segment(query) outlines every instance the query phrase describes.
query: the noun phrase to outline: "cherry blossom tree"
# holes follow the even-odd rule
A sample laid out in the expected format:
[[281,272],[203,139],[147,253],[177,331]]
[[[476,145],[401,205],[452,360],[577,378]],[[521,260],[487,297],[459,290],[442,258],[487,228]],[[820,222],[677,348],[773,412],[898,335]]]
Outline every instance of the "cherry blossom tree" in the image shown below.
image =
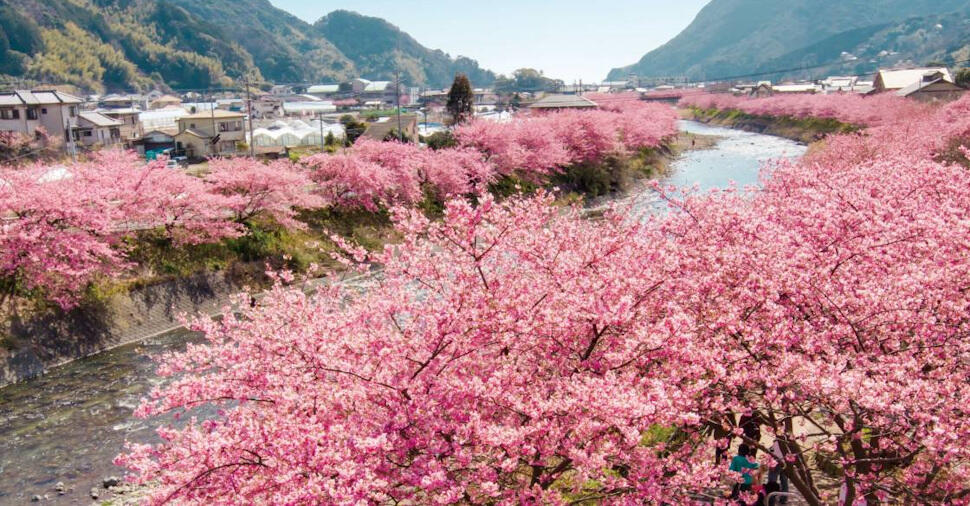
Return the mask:
[[112,245],[111,236],[120,217],[111,199],[113,192],[78,173],[63,167],[38,166],[0,170],[0,216],[3,220],[0,231],[0,276],[3,280],[4,296],[8,297],[20,290],[41,290],[48,299],[67,307],[73,304],[77,296],[91,279],[101,276],[111,276],[125,267],[124,257]]
[[305,228],[304,224],[296,220],[295,216],[298,208],[310,209],[322,207],[326,204],[323,198],[311,191],[312,181],[308,172],[301,167],[288,161],[278,161],[266,163],[247,158],[211,160],[209,167],[210,172],[206,177],[206,182],[212,186],[210,192],[227,197],[226,206],[233,214],[237,222],[243,222],[260,216],[271,218],[286,228]]
[[702,109],[737,110],[750,114],[768,116],[785,116],[797,118],[825,118],[834,119],[850,125],[865,126],[876,126],[888,123],[896,123],[902,118],[911,118],[915,115],[921,115],[927,110],[925,105],[891,94],[881,94],[870,96],[855,94],[781,94],[769,97],[756,98],[726,94],[695,94],[687,94],[679,101],[681,107],[696,107]]

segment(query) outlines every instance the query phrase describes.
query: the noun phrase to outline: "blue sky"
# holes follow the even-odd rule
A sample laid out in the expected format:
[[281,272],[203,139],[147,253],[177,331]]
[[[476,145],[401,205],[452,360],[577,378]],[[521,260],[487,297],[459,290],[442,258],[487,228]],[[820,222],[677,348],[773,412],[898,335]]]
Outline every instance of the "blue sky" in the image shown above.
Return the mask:
[[519,67],[532,67],[570,83],[581,78],[586,82],[603,80],[611,68],[634,63],[648,51],[664,43],[685,28],[708,0],[543,0],[481,0],[475,1],[429,0],[270,0],[274,5],[312,23],[332,10],[345,9],[383,18],[403,29],[425,46],[444,50],[453,56],[462,55],[477,59],[483,66],[499,73],[509,73]]

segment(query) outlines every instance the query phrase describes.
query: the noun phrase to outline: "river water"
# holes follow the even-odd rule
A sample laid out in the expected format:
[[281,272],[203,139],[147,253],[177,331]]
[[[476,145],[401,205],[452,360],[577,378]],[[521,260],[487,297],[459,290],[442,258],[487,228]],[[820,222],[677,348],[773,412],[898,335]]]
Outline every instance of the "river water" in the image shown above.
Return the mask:
[[[25,504],[35,495],[50,495],[43,503],[66,504],[89,504],[89,489],[100,486],[104,477],[123,474],[110,463],[128,441],[141,443],[157,441],[154,430],[164,420],[146,421],[133,418],[131,413],[140,399],[159,381],[154,375],[153,358],[165,352],[184,348],[185,342],[199,338],[189,332],[179,330],[57,367],[43,377],[0,389],[0,504]],[[700,191],[728,187],[731,183],[741,186],[757,184],[760,165],[771,159],[799,157],[805,152],[805,146],[784,139],[683,121],[680,129],[693,133],[721,137],[714,149],[688,152],[673,164],[671,174],[665,182],[679,186],[696,186]],[[639,206],[656,206],[656,199],[646,193],[632,196]],[[62,497],[53,489],[59,481],[69,490]]]

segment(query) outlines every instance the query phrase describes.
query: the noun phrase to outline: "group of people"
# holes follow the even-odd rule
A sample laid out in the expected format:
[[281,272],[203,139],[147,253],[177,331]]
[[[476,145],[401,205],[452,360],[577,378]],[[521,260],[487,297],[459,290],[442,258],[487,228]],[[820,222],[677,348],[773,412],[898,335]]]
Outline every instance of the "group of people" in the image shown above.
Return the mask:
[[[771,451],[774,463],[768,471],[765,481],[764,470],[756,461],[757,448],[746,444],[740,444],[736,454],[730,461],[729,470],[741,474],[742,481],[733,485],[730,498],[742,506],[775,506],[787,503],[787,497],[784,493],[789,491],[788,479],[783,470],[785,459],[784,452],[780,443],[777,439],[773,444]],[[738,421],[738,426],[743,432],[746,441],[761,441],[760,422],[756,415],[742,415]],[[748,496],[752,493],[757,494],[756,500],[750,504],[743,501],[742,495]],[[716,462],[720,462],[727,449],[717,451]],[[722,434],[730,441],[730,433]]]
[[[788,493],[788,479],[782,471],[783,459],[780,446],[776,441],[772,449],[776,462],[768,471],[767,481],[764,481],[764,471],[755,460],[756,450],[745,444],[739,445],[738,452],[731,460],[729,470],[740,473],[743,480],[732,487],[731,499],[736,500],[740,506],[774,506],[786,504],[788,498],[783,494],[774,494],[780,492]],[[756,493],[757,497],[754,502],[747,503],[742,500],[742,493]]]

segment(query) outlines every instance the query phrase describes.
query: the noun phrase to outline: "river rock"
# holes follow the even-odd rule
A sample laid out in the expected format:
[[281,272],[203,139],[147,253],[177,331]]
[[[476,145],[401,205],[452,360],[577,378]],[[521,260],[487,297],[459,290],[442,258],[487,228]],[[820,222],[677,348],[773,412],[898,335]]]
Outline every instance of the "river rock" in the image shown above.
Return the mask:
[[102,484],[104,489],[108,489],[116,486],[121,483],[121,479],[115,476],[111,476],[104,479]]
[[54,485],[54,490],[60,494],[58,495],[63,495],[65,492],[66,488],[64,483],[62,482],[57,482],[55,486]]
[[35,495],[31,498],[31,502],[40,502],[42,498],[41,497],[40,495]]
[[98,488],[97,487],[93,487],[90,491],[90,497],[95,500],[99,498],[100,494],[100,492]]

